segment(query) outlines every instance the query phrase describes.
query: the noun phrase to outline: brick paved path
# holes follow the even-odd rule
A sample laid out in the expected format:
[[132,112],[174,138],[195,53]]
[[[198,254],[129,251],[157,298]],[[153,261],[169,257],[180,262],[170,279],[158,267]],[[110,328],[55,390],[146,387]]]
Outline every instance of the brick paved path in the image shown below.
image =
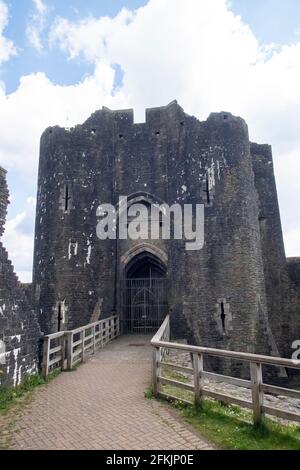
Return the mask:
[[19,449],[77,449],[132,450],[211,449],[206,441],[193,432],[170,407],[157,401],[144,399],[144,393],[151,380],[151,350],[148,337],[136,336],[123,336],[109,345],[86,363],[73,372],[63,373],[45,387],[37,392],[31,404],[23,410],[17,421],[17,431],[14,436],[12,448]]

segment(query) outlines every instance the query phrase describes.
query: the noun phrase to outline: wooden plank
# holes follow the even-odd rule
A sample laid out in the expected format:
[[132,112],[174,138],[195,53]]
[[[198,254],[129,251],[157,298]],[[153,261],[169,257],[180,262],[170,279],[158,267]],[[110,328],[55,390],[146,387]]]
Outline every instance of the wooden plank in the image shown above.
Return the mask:
[[81,353],[82,355],[82,349],[81,348],[77,350],[78,351],[73,352],[73,357],[76,357],[80,355]]
[[202,389],[202,394],[207,397],[223,402],[227,404],[235,404],[237,405],[245,408],[252,409],[252,402],[234,397],[230,395],[219,393],[206,389]]
[[77,359],[73,361],[73,367],[80,363],[81,363],[81,358],[77,358]]
[[84,343],[84,349],[85,351],[93,346],[93,341],[91,341],[87,344]]
[[93,330],[93,354],[95,354],[96,350],[96,338],[95,336],[96,328],[94,325]]
[[43,355],[42,370],[42,374],[44,378],[48,378],[47,377],[49,373],[49,356],[50,342],[50,338],[49,336],[45,336],[43,342]]
[[189,367],[186,367],[171,363],[163,362],[160,361],[159,364],[160,366],[169,368],[173,370],[184,372],[188,374],[192,374],[194,373],[194,369]]
[[62,345],[58,346],[49,350],[49,356],[56,353],[61,351],[62,347],[60,346]]
[[65,365],[66,347],[66,336],[65,334],[60,338],[61,356],[61,369],[64,370],[65,370]]
[[58,333],[54,333],[49,335],[44,336],[44,338],[49,338],[51,342],[53,340],[61,337],[64,336],[65,332],[56,332]]
[[81,361],[84,362],[85,358],[85,334],[84,330],[82,330],[81,335],[82,346],[81,347]]
[[67,337],[67,367],[70,371],[72,369],[73,365],[73,334],[72,332],[68,332],[66,333]]
[[93,334],[90,335],[85,337],[84,340],[85,342],[92,339],[93,338]]
[[153,348],[152,359],[152,385],[153,393],[154,397],[158,398],[158,365],[160,357],[160,352],[159,348],[155,348],[157,347]]
[[263,406],[262,408],[264,413],[284,419],[297,422],[300,422],[300,414],[297,413],[287,412],[286,411],[267,406]]
[[[165,331],[168,326],[170,319],[169,315],[167,315],[164,321],[159,329],[153,338],[151,342],[154,345],[155,342],[159,342],[161,339]],[[156,345],[159,346],[161,345]]]
[[188,405],[193,405],[193,402],[185,399],[179,398],[173,395],[164,393],[165,392],[159,392],[159,397],[161,397],[167,400],[172,401],[179,401]]
[[300,369],[300,360],[294,360],[277,357],[260,355],[249,353],[239,352],[235,351],[221,350],[212,348],[193,346],[188,345],[179,343],[175,343],[160,341],[156,340],[157,336],[156,334],[151,341],[152,346],[163,347],[169,349],[173,349],[182,351],[186,351],[192,353],[201,353],[205,354],[209,356],[229,358],[247,362],[251,362],[283,367],[295,369]]
[[49,362],[49,367],[51,367],[53,365],[62,361],[62,356],[60,355],[56,357],[50,361]]
[[194,390],[194,386],[189,384],[184,383],[174,380],[165,378],[161,376],[158,376],[157,378],[159,383],[166,385],[170,385],[193,392]]
[[296,390],[283,388],[266,384],[262,383],[264,384],[261,384],[261,389],[263,392],[272,394],[276,395],[280,395],[293,398],[300,399],[300,391]]
[[217,382],[222,382],[244,388],[251,389],[251,381],[247,380],[240,379],[233,377],[229,376],[225,376],[220,374],[208,372],[204,371],[206,372],[203,372],[203,377]]
[[203,398],[202,392],[203,384],[203,355],[195,354],[193,355],[194,375],[194,385],[195,401],[195,405],[200,404]]
[[[56,364],[61,360],[63,370],[65,367],[65,363],[70,370],[73,366],[73,358],[79,356],[81,353],[81,360],[84,360],[84,353],[90,354],[91,348],[93,351],[99,346],[107,344],[115,337],[119,327],[119,316],[112,316],[110,318],[95,322],[80,328],[75,329],[71,331],[64,331],[45,336],[43,344],[43,353],[42,370],[43,376],[47,377],[50,365]],[[51,341],[60,338],[61,340],[61,344],[50,349]],[[78,334],[79,332],[81,336],[80,340],[73,342],[74,334]],[[61,351],[61,355],[54,357],[49,363],[50,355],[55,355]],[[92,334],[85,336],[85,331],[92,330]],[[79,350],[74,352],[74,348],[80,345],[82,346]],[[67,340],[67,351],[65,350],[66,342]],[[65,359],[65,353],[66,355],[66,362]],[[76,362],[79,362],[79,358]]]
[[260,424],[262,420],[263,415],[262,406],[263,406],[264,394],[261,389],[262,379],[262,364],[258,363],[250,363],[251,387],[252,396],[253,410],[253,418],[254,424]]
[[95,325],[96,326],[104,324],[106,322],[115,318],[117,318],[117,316],[113,316],[106,319],[104,319],[100,321],[89,324],[83,327],[78,328],[73,330],[72,331],[73,334],[82,332],[84,330],[91,328]]

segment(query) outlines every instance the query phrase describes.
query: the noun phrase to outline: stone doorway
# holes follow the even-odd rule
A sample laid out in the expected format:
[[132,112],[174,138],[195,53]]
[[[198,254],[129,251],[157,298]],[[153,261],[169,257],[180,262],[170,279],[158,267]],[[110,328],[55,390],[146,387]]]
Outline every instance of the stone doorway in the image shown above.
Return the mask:
[[160,326],[168,312],[167,291],[167,279],[166,268],[162,262],[154,255],[147,252],[143,252],[133,258],[126,268],[125,273],[125,277],[122,287],[122,305],[124,324],[124,328],[126,332],[144,334],[155,332]]

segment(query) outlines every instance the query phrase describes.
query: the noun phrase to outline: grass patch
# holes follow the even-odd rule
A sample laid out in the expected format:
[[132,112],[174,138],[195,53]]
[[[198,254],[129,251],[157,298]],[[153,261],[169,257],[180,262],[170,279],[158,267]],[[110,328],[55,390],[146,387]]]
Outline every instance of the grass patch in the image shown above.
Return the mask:
[[183,390],[169,385],[165,385],[160,388],[167,395],[175,396],[179,399],[172,402],[172,405],[178,409],[186,421],[196,429],[202,436],[206,438],[217,447],[226,450],[300,450],[300,426],[296,424],[288,425],[281,424],[270,419],[265,418],[261,426],[253,426],[252,412],[235,405],[227,405],[215,400],[205,400],[201,406],[191,405],[181,402],[180,399],[194,403],[194,396],[193,392]]
[[145,398],[149,400],[150,400],[154,397],[153,392],[152,386],[150,386],[152,385],[148,386],[144,394]]
[[16,404],[25,396],[30,394],[38,387],[47,383],[57,376],[61,371],[57,370],[49,374],[48,378],[45,379],[38,375],[27,376],[22,383],[18,387],[14,388],[10,385],[4,385],[6,384],[0,386],[0,413],[4,413],[8,411],[10,407]]
[[234,405],[229,405],[225,406],[216,401],[206,400],[201,407],[189,406],[182,409],[182,414],[189,423],[204,436],[213,442],[219,447],[223,449],[248,450],[300,450],[300,427],[296,425],[283,425],[266,418],[261,426],[254,426],[252,423],[252,413],[242,409]]
[[23,409],[26,406],[30,404],[35,390],[43,385],[48,383],[60,374],[61,370],[55,370],[48,375],[47,379],[43,379],[40,375],[27,376],[19,386],[15,388],[9,385],[0,385],[0,450],[6,450],[10,448],[15,430],[15,426],[18,416],[19,411]]
[[182,383],[188,383],[189,381],[188,377],[187,377],[181,373],[171,369],[166,366],[162,366],[163,370],[163,376],[166,378],[173,380],[175,380]]
[[166,395],[175,396],[179,399],[178,400],[179,408],[181,403],[180,400],[183,400],[188,401],[192,403],[194,402],[194,393],[191,391],[186,390],[177,388],[171,385],[162,385],[161,388],[162,392],[166,394]]

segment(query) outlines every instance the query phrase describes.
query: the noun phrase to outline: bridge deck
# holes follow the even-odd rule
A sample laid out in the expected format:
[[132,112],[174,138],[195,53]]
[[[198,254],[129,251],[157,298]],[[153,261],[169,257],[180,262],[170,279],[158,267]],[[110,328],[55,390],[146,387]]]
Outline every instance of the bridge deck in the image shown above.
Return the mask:
[[62,374],[42,389],[37,391],[31,404],[23,410],[17,421],[17,430],[12,447],[16,449],[81,449],[130,450],[155,449],[159,450],[186,449],[211,449],[210,445],[191,430],[170,407],[157,401],[144,399],[144,393],[150,382],[151,374],[151,358],[150,337],[126,335],[121,337],[107,346],[75,371]]

